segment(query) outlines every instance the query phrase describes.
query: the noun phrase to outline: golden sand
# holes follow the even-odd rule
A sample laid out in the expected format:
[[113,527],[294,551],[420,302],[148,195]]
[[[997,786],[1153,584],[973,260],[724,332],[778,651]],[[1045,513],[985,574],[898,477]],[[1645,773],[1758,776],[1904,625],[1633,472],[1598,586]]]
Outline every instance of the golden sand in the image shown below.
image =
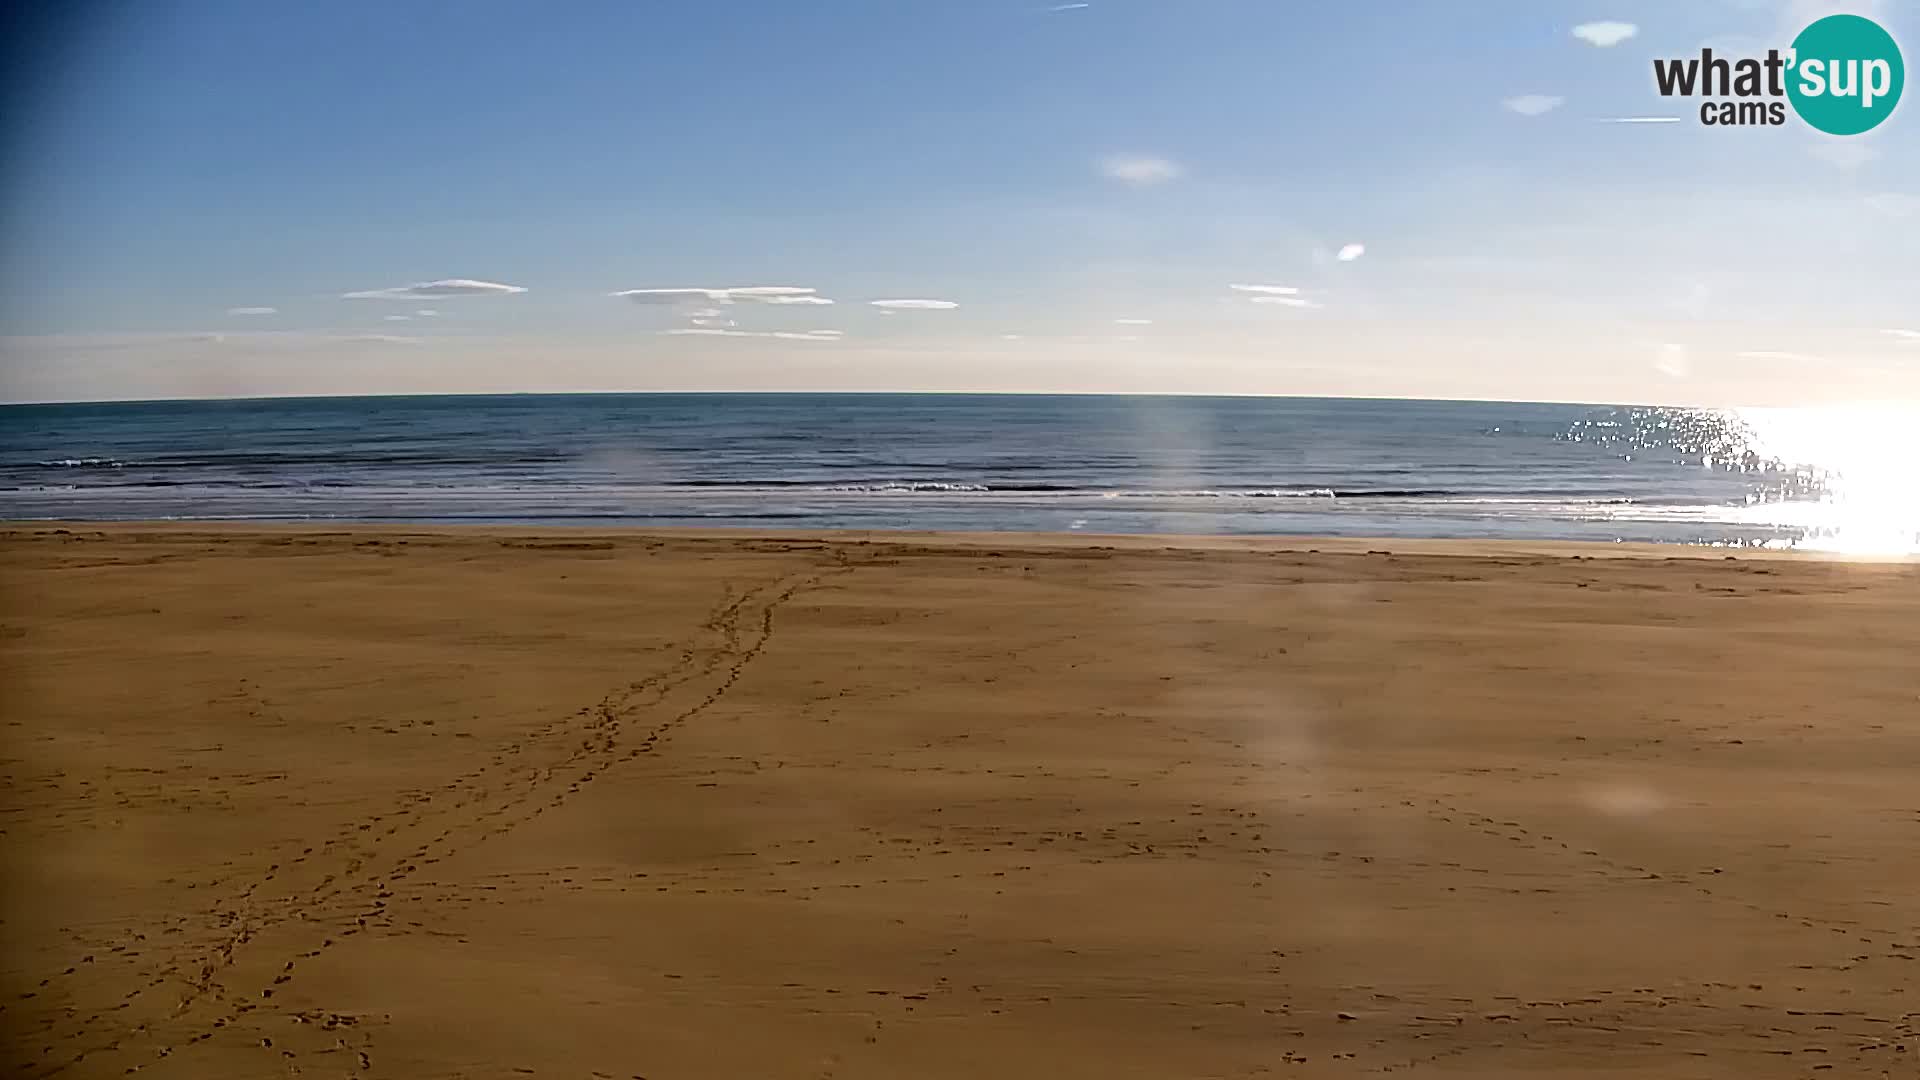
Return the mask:
[[1920,567],[1648,550],[1026,537],[892,538],[15,526],[0,537],[0,646],[4,646],[4,1054],[23,1076],[187,1078],[1198,1077],[1915,1077],[1920,1059]]

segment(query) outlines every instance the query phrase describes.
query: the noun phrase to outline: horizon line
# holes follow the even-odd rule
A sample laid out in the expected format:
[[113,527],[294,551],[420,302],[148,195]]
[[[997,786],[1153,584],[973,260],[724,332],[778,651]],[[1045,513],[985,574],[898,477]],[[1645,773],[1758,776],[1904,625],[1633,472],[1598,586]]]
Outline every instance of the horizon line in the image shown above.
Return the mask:
[[1528,404],[1605,408],[1634,407],[1699,409],[1785,408],[1845,404],[1841,402],[1806,403],[1799,406],[1689,405],[1649,400],[1598,401],[1550,398],[1453,397],[1364,394],[1335,395],[1298,393],[1141,391],[808,390],[545,390],[519,391],[279,394],[190,397],[67,399],[0,401],[0,409],[76,406],[117,406],[220,403],[345,401],[362,400],[581,397],[957,397],[1273,399],[1308,401],[1374,401],[1479,404]]

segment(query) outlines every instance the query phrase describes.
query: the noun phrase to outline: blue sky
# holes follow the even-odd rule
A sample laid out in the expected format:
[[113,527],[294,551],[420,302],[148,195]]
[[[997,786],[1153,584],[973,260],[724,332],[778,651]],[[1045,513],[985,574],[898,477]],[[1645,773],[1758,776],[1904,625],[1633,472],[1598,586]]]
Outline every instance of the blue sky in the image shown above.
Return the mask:
[[[298,393],[695,389],[878,389],[1390,394],[1735,404],[1920,396],[1920,332],[1920,280],[1920,141],[1912,102],[1873,133],[1842,141],[1788,126],[1714,131],[1652,92],[1651,57],[1780,45],[1825,10],[1860,11],[1913,42],[1914,4],[1800,2],[1364,4],[1228,0],[1095,0],[1082,6],[991,0],[552,4],[494,2],[289,5],[211,1],[127,6],[66,25],[8,117],[0,206],[5,294],[0,396],[11,400]],[[835,304],[778,304],[726,295],[641,304],[608,295],[619,290],[790,286]],[[372,299],[344,296],[452,278],[523,289]],[[1605,48],[1574,30],[1599,22],[1634,28]],[[890,299],[940,300],[953,307],[875,308]],[[1641,115],[1682,115],[1680,124],[1610,124]]]

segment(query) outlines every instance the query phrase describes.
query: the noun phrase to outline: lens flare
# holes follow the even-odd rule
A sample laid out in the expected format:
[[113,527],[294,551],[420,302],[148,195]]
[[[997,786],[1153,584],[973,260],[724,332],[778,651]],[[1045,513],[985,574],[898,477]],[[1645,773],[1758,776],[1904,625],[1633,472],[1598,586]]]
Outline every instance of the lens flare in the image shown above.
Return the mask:
[[1920,433],[1920,408],[1903,405],[1859,405],[1811,408],[1737,409],[1731,414],[1749,434],[1749,450],[1760,458],[1794,465],[1818,479],[1814,494],[1755,501],[1745,512],[1757,523],[1783,525],[1803,530],[1797,547],[1860,555],[1920,554],[1920,456],[1915,453],[1914,440]]

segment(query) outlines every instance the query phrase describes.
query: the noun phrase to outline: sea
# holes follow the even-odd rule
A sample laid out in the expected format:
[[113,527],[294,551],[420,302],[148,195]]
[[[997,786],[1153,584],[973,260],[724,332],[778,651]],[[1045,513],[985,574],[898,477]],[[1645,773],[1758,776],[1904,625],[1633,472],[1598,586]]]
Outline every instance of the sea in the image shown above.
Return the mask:
[[0,406],[0,519],[464,523],[1204,534],[1587,540],[1797,548],[1890,554],[1920,551],[1920,491],[1912,448],[1920,413],[1894,408],[1730,410],[1541,403],[1255,397],[813,394],[596,394],[268,399]]

